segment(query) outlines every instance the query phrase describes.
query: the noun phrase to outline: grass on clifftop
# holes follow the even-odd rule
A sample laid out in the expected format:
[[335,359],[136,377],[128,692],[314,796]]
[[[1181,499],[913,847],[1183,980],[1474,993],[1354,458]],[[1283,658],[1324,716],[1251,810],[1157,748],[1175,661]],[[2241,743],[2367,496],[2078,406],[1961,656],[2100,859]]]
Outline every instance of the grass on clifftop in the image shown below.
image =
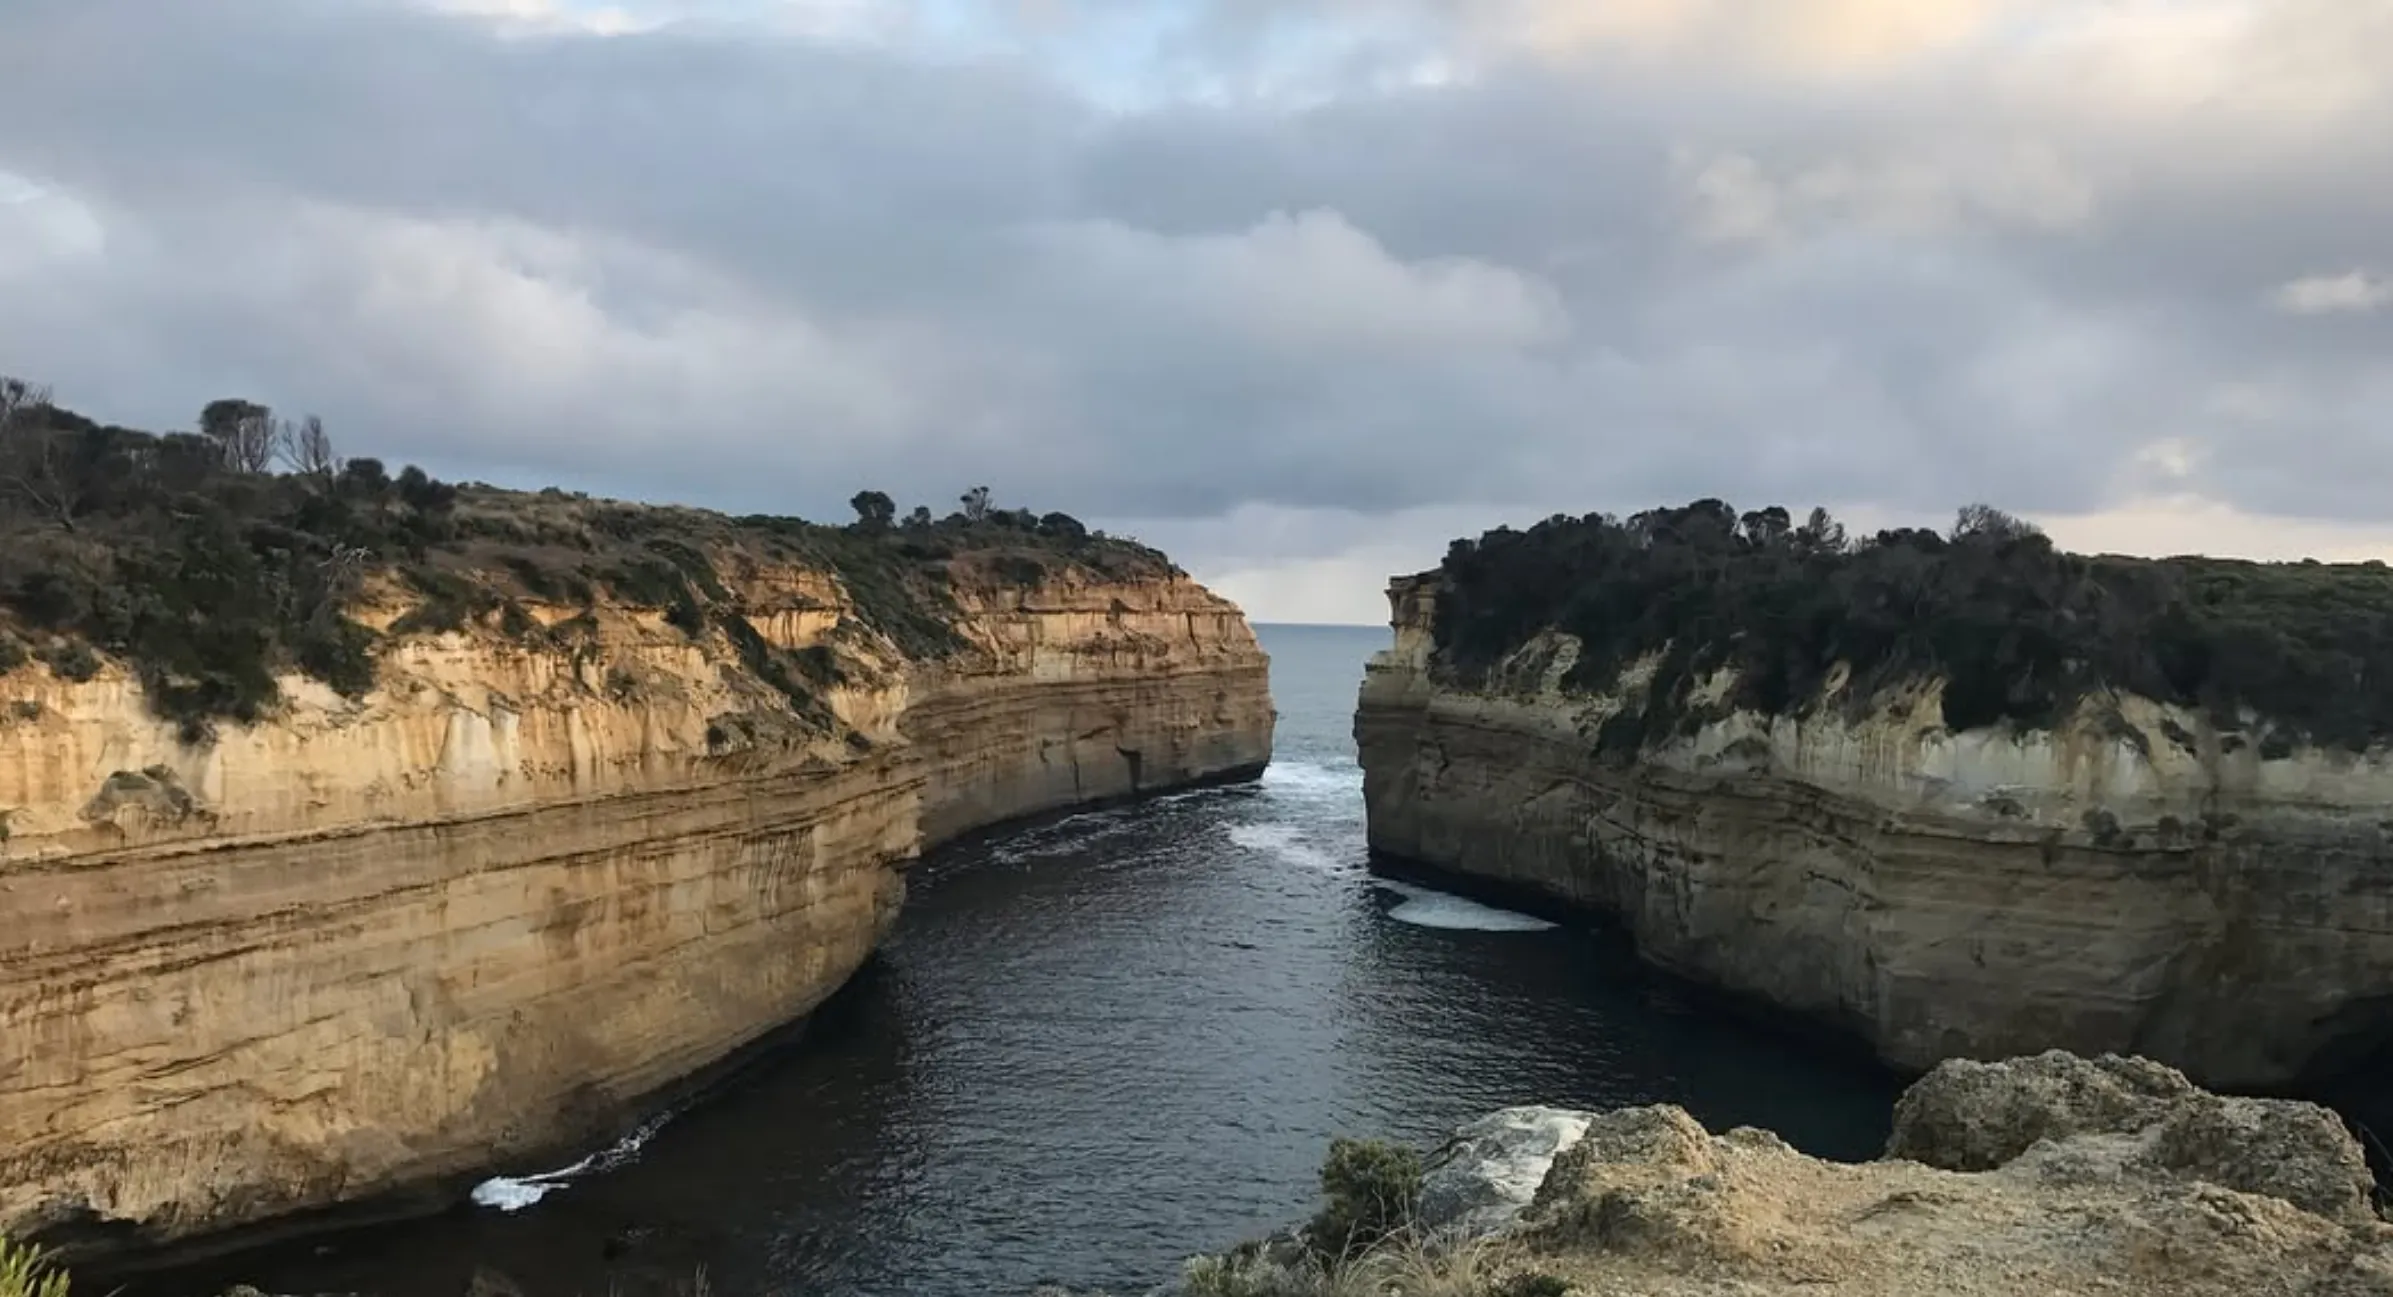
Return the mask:
[[247,400],[209,402],[193,430],[158,434],[102,424],[53,404],[42,389],[0,378],[0,673],[38,657],[70,680],[91,677],[105,654],[130,664],[158,713],[182,724],[187,741],[205,741],[215,720],[255,721],[278,701],[277,672],[296,669],[352,697],[371,687],[381,636],[350,616],[369,577],[393,577],[413,591],[418,605],[390,629],[399,636],[482,625],[525,640],[575,634],[575,619],[544,630],[524,604],[591,605],[602,596],[659,610],[693,638],[721,631],[756,673],[789,695],[802,712],[833,669],[827,654],[786,653],[767,644],[745,622],[737,577],[758,564],[794,564],[836,572],[866,623],[917,659],[956,649],[954,591],[962,584],[1028,584],[1070,569],[1123,580],[1178,572],[1158,551],[1086,529],[1070,515],[995,508],[984,486],[943,519],[920,507],[902,520],[889,496],[868,490],[853,498],[858,520],[846,526],[598,500],[553,489],[532,493],[439,482],[413,466],[392,475],[379,459],[339,457],[319,421],[290,422]]
[[1732,705],[1775,714],[1814,706],[1837,663],[1853,670],[1847,701],[1863,705],[1880,687],[1919,676],[1943,679],[1943,721],[1953,731],[2000,723],[2048,728],[2085,699],[2120,691],[2207,710],[2230,730],[2246,708],[2271,724],[2252,740],[2279,756],[2297,739],[2358,751],[2393,736],[2393,570],[2382,564],[2271,564],[2193,557],[2158,560],[2062,553],[2032,527],[1986,506],[1965,508],[1950,534],[1904,528],[1854,540],[1821,509],[1799,526],[1782,507],[1743,513],[1710,499],[1630,516],[1553,517],[1523,532],[1504,527],[1453,545],[1442,564],[1434,630],[1439,670],[1464,683],[1484,683],[1492,666],[1548,628],[1578,636],[1583,650],[1565,685],[1590,692],[1610,689],[1623,665],[1656,653],[1660,663],[1639,705],[1607,726],[1600,747],[1619,756],[1702,718],[1694,687],[1718,667],[1737,672]]
[[48,1254],[31,1245],[16,1243],[0,1234],[0,1297],[68,1297],[70,1282],[67,1273],[51,1264]]

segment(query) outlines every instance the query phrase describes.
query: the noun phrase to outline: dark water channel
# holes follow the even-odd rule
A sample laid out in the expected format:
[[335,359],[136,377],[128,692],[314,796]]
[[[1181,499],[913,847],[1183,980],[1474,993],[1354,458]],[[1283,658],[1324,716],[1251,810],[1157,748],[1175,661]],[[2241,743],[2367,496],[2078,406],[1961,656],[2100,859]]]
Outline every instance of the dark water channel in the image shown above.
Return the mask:
[[1591,1106],[1675,1100],[1715,1127],[1756,1123],[1824,1156],[1870,1157],[1883,1140],[1896,1082],[1874,1067],[1704,1012],[1637,967],[1615,941],[1377,879],[1366,873],[1360,783],[1348,729],[1362,660],[1385,641],[1381,630],[1265,628],[1281,719],[1276,763],[1259,785],[1191,793],[1007,832],[939,852],[918,866],[907,911],[887,949],[788,1048],[772,1051],[710,1096],[574,1175],[486,1184],[480,1196],[515,1208],[467,1205],[430,1219],[314,1238],[131,1284],[126,1297],[214,1291],[237,1279],[272,1292],[457,1297],[478,1266],[505,1273],[531,1297],[627,1291],[704,1266],[713,1293],[1018,1297],[1042,1279],[1131,1291],[1169,1275],[1181,1256],[1286,1222],[1310,1208],[1317,1162],[1333,1134],[1379,1134],[1425,1140],[1486,1109],[1529,1101]]

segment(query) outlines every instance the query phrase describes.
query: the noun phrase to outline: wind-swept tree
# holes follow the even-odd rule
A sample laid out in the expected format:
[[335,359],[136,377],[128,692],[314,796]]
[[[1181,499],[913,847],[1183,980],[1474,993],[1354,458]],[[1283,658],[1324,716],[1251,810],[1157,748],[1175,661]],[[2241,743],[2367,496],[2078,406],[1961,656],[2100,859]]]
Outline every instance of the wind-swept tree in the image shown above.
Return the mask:
[[874,490],[863,490],[854,495],[849,502],[857,515],[856,529],[870,533],[884,532],[890,528],[895,517],[896,507],[894,500],[886,493]]
[[263,473],[269,470],[276,457],[279,438],[271,410],[266,406],[245,400],[228,398],[213,401],[203,408],[200,420],[200,431],[220,446],[226,466],[240,472]]
[[1960,508],[1950,538],[1957,541],[1969,537],[1981,537],[1996,542],[2026,538],[2043,534],[2034,524],[1987,504],[1973,503]]

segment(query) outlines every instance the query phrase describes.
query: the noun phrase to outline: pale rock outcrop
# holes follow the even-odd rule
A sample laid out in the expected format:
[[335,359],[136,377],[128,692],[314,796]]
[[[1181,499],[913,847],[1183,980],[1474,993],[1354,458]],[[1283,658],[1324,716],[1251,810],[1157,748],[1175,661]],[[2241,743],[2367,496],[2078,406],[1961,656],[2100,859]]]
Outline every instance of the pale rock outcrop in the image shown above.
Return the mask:
[[1371,847],[1382,855],[1617,919],[1653,964],[1859,1036],[1898,1067],[2059,1049],[2146,1054],[2213,1085],[2259,1087],[2330,1078],[2393,1046],[2393,750],[2354,753],[2306,747],[2137,697],[2114,698],[2123,725],[2087,710],[2054,731],[1945,731],[1933,682],[1885,693],[1857,712],[1836,699],[1799,717],[1729,708],[1731,679],[1713,678],[1694,701],[1709,720],[1626,755],[1599,751],[1598,736],[1654,664],[1631,663],[1607,693],[1580,693],[1562,686],[1579,646],[1565,634],[1539,635],[1476,687],[1456,684],[1436,662],[1434,577],[1393,584],[1394,644],[1369,664],[1356,718]]
[[[2034,1143],[2022,1154],[1986,1171],[1954,1172],[1898,1159],[1851,1166],[1807,1158],[1766,1132],[1743,1128],[1712,1136],[1679,1108],[1666,1106],[1605,1113],[1590,1124],[1587,1136],[1556,1159],[1514,1238],[1512,1266],[1567,1281],[1574,1293],[1632,1292],[1663,1297],[1831,1292],[1888,1297],[1934,1294],[1999,1297],[2108,1293],[2146,1297],[2386,1297],[2393,1292],[2393,1227],[2374,1219],[2319,1216],[2273,1194],[2245,1191],[2160,1168],[2131,1152],[2156,1132],[2090,1131]],[[2266,1132],[2277,1112],[2261,1122],[2262,1137],[2289,1150],[2307,1147],[2307,1130],[2276,1139]],[[2338,1168],[2327,1164],[2293,1175],[2294,1180],[2328,1180]],[[2233,1156],[2214,1148],[2190,1160],[2209,1165]]]
[[796,710],[717,633],[688,636],[650,608],[530,609],[538,621],[578,626],[572,639],[469,631],[397,640],[382,656],[378,687],[354,703],[292,677],[279,715],[194,745],[153,713],[121,669],[75,684],[28,664],[0,680],[0,1231],[87,1225],[146,1240],[174,1239],[371,1196],[590,1137],[639,1101],[815,1007],[858,967],[899,911],[905,862],[927,844],[1010,816],[1258,770],[1269,754],[1272,720],[1265,658],[1237,609],[1181,576],[961,588],[957,653],[917,662],[860,624],[835,574],[770,564],[739,575],[751,625],[779,648],[826,648],[838,670],[818,695],[836,721]]
[[2330,1112],[2309,1104],[2229,1099],[2199,1090],[2176,1071],[2139,1058],[2082,1059],[2057,1053],[1990,1064],[1950,1061],[1923,1077],[1902,1099],[1887,1158],[1857,1165],[1807,1157],[1768,1132],[1744,1127],[1715,1135],[1673,1104],[1584,1113],[1546,1107],[1508,1109],[1463,1125],[1432,1159],[1420,1217],[1428,1239],[1363,1262],[1360,1283],[1333,1280],[1281,1242],[1243,1248],[1214,1263],[1257,1292],[1642,1294],[1646,1297],[1769,1297],[1822,1291],[1876,1297],[2022,1297],[2106,1293],[2136,1297],[2393,1297],[2393,1229],[2370,1210],[2357,1145]]
[[1190,1263],[1188,1278],[1151,1290],[1149,1297],[1220,1293],[1498,1297],[1508,1294],[1665,1297],[1784,1297],[1825,1292],[1870,1297],[2076,1297],[2393,1297],[2393,1228],[2368,1208],[2357,1146],[2333,1115],[2311,1104],[2230,1099],[2198,1090],[2181,1073],[2141,1058],[2077,1058],[2056,1052],[1997,1063],[1946,1062],[1902,1097],[1887,1157],[1857,1165],[1804,1156],[1768,1131],[1741,1127],[1716,1135],[1674,1104],[1585,1112],[1546,1107],[1509,1108],[1462,1125],[1430,1158],[1416,1229],[1361,1259],[1327,1265],[1288,1232]]
[[2205,1092],[2176,1070],[2143,1058],[2104,1056],[2089,1060],[2058,1051],[1993,1064],[1953,1059],[1909,1087],[1898,1103],[1887,1155],[1959,1172],[2006,1166],[2040,1144],[2103,1136],[2132,1138],[2119,1150],[2139,1167],[2240,1191],[2278,1197],[2317,1214],[2350,1223],[2372,1223],[2374,1186],[2363,1152],[2340,1117],[2315,1103],[2227,1096]]

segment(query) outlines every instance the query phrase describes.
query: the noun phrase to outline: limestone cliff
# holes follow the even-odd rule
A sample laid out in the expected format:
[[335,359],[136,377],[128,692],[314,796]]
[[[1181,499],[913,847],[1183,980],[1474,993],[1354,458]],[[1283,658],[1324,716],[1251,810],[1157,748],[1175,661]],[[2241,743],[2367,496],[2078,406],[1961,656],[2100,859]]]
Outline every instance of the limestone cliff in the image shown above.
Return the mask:
[[1608,741],[1657,666],[1657,653],[1633,658],[1598,683],[1574,676],[1581,640],[1551,627],[1520,639],[1491,669],[1471,677],[1446,669],[1438,637],[1439,576],[1393,583],[1395,644],[1369,664],[1356,721],[1375,851],[1617,918],[1647,958],[1668,970],[1855,1033],[1900,1067],[2059,1048],[2143,1053],[2225,1086],[2283,1085],[2346,1069],[2393,1037],[2393,752],[2254,738],[2205,710],[2104,690],[2050,724],[1950,728],[1934,677],[1899,678],[1863,694],[1836,670],[1824,688],[1834,705],[1764,710],[1741,703],[1733,666],[1698,676],[1682,700],[1686,723],[1625,745]]
[[350,614],[381,637],[370,687],[345,695],[291,670],[259,719],[195,725],[160,715],[132,667],[109,658],[67,673],[27,660],[0,680],[0,1231],[116,1226],[143,1240],[172,1239],[378,1194],[583,1138],[630,1104],[811,1010],[856,969],[899,911],[905,862],[926,845],[1006,818],[1173,785],[1252,774],[1268,759],[1273,720],[1264,656],[1237,608],[1160,563],[927,559],[944,612],[933,626],[865,614],[896,571],[876,547],[843,564],[719,530],[678,551],[707,593],[641,601],[602,580],[580,598],[541,598],[505,579],[506,603],[426,630],[425,595],[390,573],[369,576]]

